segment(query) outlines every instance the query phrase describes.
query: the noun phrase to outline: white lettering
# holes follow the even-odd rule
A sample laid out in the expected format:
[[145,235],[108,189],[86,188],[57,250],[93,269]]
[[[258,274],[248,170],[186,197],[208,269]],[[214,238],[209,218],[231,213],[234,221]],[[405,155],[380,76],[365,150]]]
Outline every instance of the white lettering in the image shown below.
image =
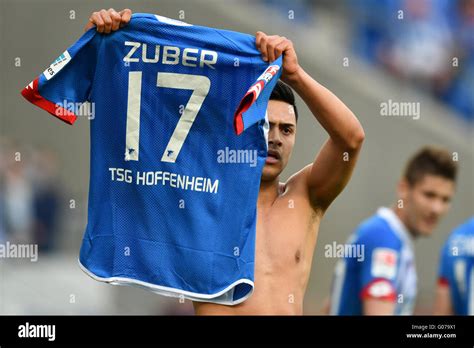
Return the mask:
[[[159,63],[169,65],[176,65],[180,64],[184,66],[191,67],[209,68],[214,69],[218,59],[218,53],[210,50],[202,50],[195,48],[181,48],[174,46],[163,46],[131,41],[125,41],[124,46],[131,46],[123,59],[124,62],[133,63],[143,62],[144,63]],[[151,51],[155,53],[151,53],[151,58],[149,55]]]

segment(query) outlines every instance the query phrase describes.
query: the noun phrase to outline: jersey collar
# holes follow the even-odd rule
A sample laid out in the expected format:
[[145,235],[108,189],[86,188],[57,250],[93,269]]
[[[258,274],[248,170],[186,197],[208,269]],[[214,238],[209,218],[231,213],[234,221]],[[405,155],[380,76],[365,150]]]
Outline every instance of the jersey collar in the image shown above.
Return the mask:
[[399,218],[391,208],[384,207],[380,207],[377,211],[377,215],[378,215],[387,221],[392,230],[413,249],[413,241],[411,236],[403,222]]

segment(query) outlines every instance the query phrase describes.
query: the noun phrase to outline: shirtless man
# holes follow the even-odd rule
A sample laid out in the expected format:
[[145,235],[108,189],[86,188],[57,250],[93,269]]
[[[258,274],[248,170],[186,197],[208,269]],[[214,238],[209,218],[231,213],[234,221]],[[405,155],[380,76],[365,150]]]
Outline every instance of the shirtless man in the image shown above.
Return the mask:
[[[279,182],[279,176],[287,164],[295,143],[296,131],[296,115],[292,91],[287,85],[279,84],[290,98],[271,98],[267,109],[270,126],[268,137],[268,157],[263,170],[257,206],[256,252],[254,281],[255,285],[253,294],[244,302],[234,306],[230,306],[201,302],[194,302],[195,313],[199,315],[245,315],[268,314],[274,315],[303,314],[303,300],[311,269],[312,259],[321,220],[331,203],[345,187],[350,178],[365,136],[362,126],[352,112],[332,93],[309,76],[299,64],[292,42],[284,37],[257,32],[256,37],[256,45],[265,61],[272,62],[284,53],[282,80],[297,92],[309,108],[318,122],[327,132],[329,136],[313,162],[296,173],[285,183]],[[119,12],[110,9],[92,13],[86,31],[96,25],[98,32],[107,33],[117,30],[127,24],[131,17],[131,11],[127,9]]]

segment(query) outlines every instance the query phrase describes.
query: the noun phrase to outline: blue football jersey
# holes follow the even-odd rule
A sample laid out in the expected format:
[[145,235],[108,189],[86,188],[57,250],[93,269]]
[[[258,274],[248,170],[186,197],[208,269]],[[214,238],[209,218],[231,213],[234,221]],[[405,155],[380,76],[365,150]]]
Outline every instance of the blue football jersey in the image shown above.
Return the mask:
[[136,13],[126,27],[108,35],[98,34],[94,28],[89,30],[22,91],[23,97],[71,125],[80,115],[90,118],[91,157],[88,220],[79,257],[81,268],[94,279],[115,284],[141,286],[160,294],[231,305],[244,301],[253,292],[256,221],[256,206],[262,170],[266,159],[268,123],[266,109],[270,94],[281,73],[282,57],[270,64],[263,61],[255,45],[255,36],[189,24],[156,15]]
[[330,313],[334,315],[363,315],[363,300],[369,298],[381,299],[396,302],[394,314],[399,315],[412,314],[416,297],[417,285],[417,278],[412,241],[408,231],[392,209],[383,207],[378,209],[377,213],[362,223],[349,239],[347,245],[356,247],[364,252],[353,255],[346,255],[337,263],[332,284]]
[[439,270],[439,282],[449,286],[453,313],[457,315],[474,315],[474,217],[471,218],[453,231],[442,248]]

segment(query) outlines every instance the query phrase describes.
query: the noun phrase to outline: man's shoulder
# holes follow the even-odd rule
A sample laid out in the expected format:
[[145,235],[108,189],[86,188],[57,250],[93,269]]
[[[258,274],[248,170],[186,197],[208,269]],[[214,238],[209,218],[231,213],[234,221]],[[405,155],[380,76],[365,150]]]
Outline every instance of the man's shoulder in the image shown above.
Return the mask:
[[315,212],[319,215],[323,215],[325,211],[323,208],[318,206],[317,202],[312,202],[310,198],[308,186],[308,177],[312,169],[313,165],[312,163],[307,165],[295,173],[290,176],[286,182],[279,182],[279,196],[281,197],[285,196],[291,199],[299,200],[301,204],[305,204],[310,209]]
[[390,227],[383,218],[375,214],[362,222],[357,228],[355,232],[357,242],[374,248],[377,247],[384,247],[391,248],[396,250],[401,249],[403,243],[399,237]]
[[295,173],[290,176],[286,182],[282,182],[279,184],[284,186],[285,190],[300,191],[306,191],[307,194],[307,176],[309,175],[313,165],[312,163],[307,165]]
[[309,164],[303,168],[293,174],[284,182],[280,182],[280,189],[284,188],[284,192],[299,193],[304,193],[302,192],[308,188],[306,182],[307,176],[311,170],[312,164]]

